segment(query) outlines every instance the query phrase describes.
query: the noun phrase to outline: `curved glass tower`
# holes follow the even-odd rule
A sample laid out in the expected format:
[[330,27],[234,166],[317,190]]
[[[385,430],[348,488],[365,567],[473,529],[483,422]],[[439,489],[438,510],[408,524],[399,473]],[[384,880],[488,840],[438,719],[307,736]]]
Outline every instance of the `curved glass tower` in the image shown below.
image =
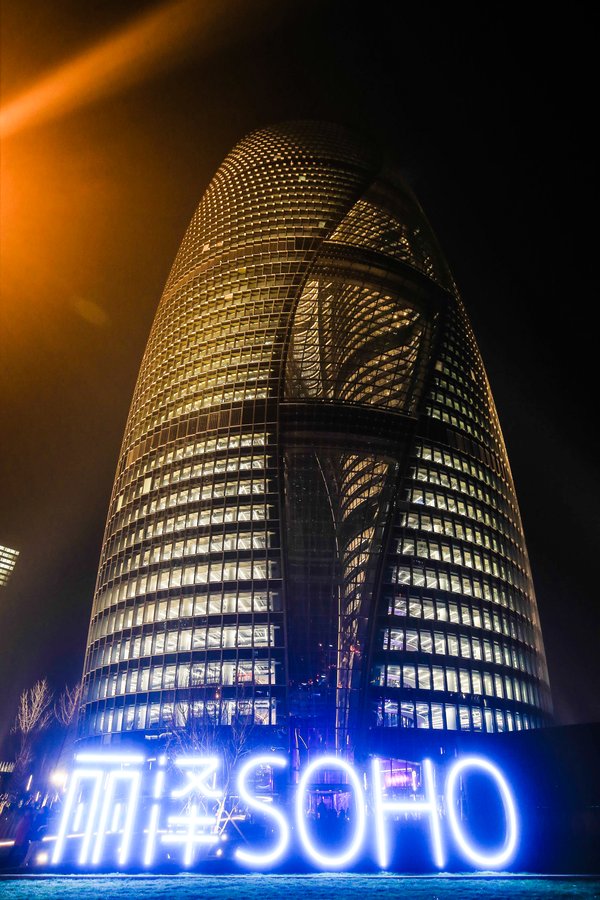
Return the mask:
[[192,219],[165,287],[140,370],[121,450],[104,538],[85,661],[85,736],[170,730],[197,720],[226,725],[241,721],[288,731],[308,745],[349,749],[375,732],[393,742],[401,729],[419,728],[492,732],[541,726],[549,720],[551,705],[539,620],[516,496],[496,411],[477,345],[445,261],[418,203],[396,174],[383,166],[376,150],[339,126],[293,122],[250,134],[230,153],[213,179]]

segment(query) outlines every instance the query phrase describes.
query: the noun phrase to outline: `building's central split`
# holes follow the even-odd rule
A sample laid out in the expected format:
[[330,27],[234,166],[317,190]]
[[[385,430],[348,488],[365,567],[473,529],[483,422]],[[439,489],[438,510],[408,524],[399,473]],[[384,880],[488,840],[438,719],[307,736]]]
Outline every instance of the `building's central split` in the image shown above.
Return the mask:
[[138,378],[115,480],[95,594],[85,671],[84,736],[164,733],[200,722],[220,727],[244,724],[276,730],[279,745],[349,751],[375,745],[393,752],[403,728],[496,732],[541,726],[550,715],[550,698],[538,616],[516,496],[494,404],[472,331],[439,248],[417,201],[394,173],[384,169],[374,150],[341,127],[297,122],[252,133],[229,154],[207,190],[183,240],[161,300]]

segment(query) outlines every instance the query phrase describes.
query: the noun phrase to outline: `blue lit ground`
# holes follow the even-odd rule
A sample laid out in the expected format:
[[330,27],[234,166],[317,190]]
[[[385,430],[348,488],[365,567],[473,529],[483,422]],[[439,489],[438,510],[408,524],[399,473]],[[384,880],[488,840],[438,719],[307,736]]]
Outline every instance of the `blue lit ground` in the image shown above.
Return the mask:
[[553,898],[600,898],[600,878],[516,876],[503,877],[459,876],[427,876],[417,877],[390,875],[319,874],[315,875],[275,875],[215,876],[187,875],[171,877],[127,876],[23,876],[16,878],[0,877],[0,898],[10,900],[124,900],[232,900],[330,900],[363,897],[390,900],[483,900],[539,900]]

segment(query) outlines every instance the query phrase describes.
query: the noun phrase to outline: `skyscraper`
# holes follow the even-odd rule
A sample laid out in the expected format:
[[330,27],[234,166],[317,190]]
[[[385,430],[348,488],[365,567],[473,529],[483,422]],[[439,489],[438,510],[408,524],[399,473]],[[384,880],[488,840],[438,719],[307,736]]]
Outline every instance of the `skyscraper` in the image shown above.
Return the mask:
[[116,473],[94,599],[85,666],[84,735],[160,732],[185,725],[191,716],[224,725],[240,719],[276,729],[293,729],[305,742],[346,749],[374,731],[393,742],[403,728],[494,732],[540,726],[549,720],[551,701],[536,603],[514,485],[493,400],[472,330],[441,252],[415,197],[368,143],[338,126],[292,122],[250,134],[229,154],[207,189],[182,242],[161,299],[138,377]]

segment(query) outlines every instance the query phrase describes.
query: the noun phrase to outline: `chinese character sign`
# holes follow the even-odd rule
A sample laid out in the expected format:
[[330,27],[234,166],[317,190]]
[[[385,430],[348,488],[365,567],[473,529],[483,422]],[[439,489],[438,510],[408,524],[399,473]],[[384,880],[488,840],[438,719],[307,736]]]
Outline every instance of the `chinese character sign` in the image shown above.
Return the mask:
[[[386,769],[384,761],[374,757],[363,770],[340,758],[326,755],[314,758],[300,773],[296,784],[290,784],[287,758],[270,752],[245,757],[231,777],[224,778],[223,761],[217,754],[182,754],[168,760],[165,755],[147,760],[141,753],[79,752],[69,779],[56,834],[45,838],[54,844],[50,858],[53,866],[73,866],[91,870],[102,866],[151,869],[168,863],[183,868],[198,866],[206,859],[223,856],[236,866],[266,870],[301,857],[319,870],[342,870],[370,858],[385,870],[392,862],[392,832],[400,830],[407,820],[420,820],[432,865],[441,870],[446,863],[448,841],[465,862],[480,870],[505,867],[515,855],[519,831],[516,807],[511,788],[501,770],[490,760],[477,756],[458,757],[449,767],[443,785],[430,760],[421,763],[419,780],[414,766],[401,772]],[[503,838],[492,847],[481,847],[465,818],[462,800],[463,781],[473,775],[487,781],[502,811]],[[316,827],[331,818],[333,794],[347,799],[337,812],[344,828]],[[277,775],[288,788],[277,793],[274,788]],[[322,837],[335,831],[339,839],[332,844]],[[332,772],[337,786],[331,790]],[[328,794],[329,809],[322,798]]]

